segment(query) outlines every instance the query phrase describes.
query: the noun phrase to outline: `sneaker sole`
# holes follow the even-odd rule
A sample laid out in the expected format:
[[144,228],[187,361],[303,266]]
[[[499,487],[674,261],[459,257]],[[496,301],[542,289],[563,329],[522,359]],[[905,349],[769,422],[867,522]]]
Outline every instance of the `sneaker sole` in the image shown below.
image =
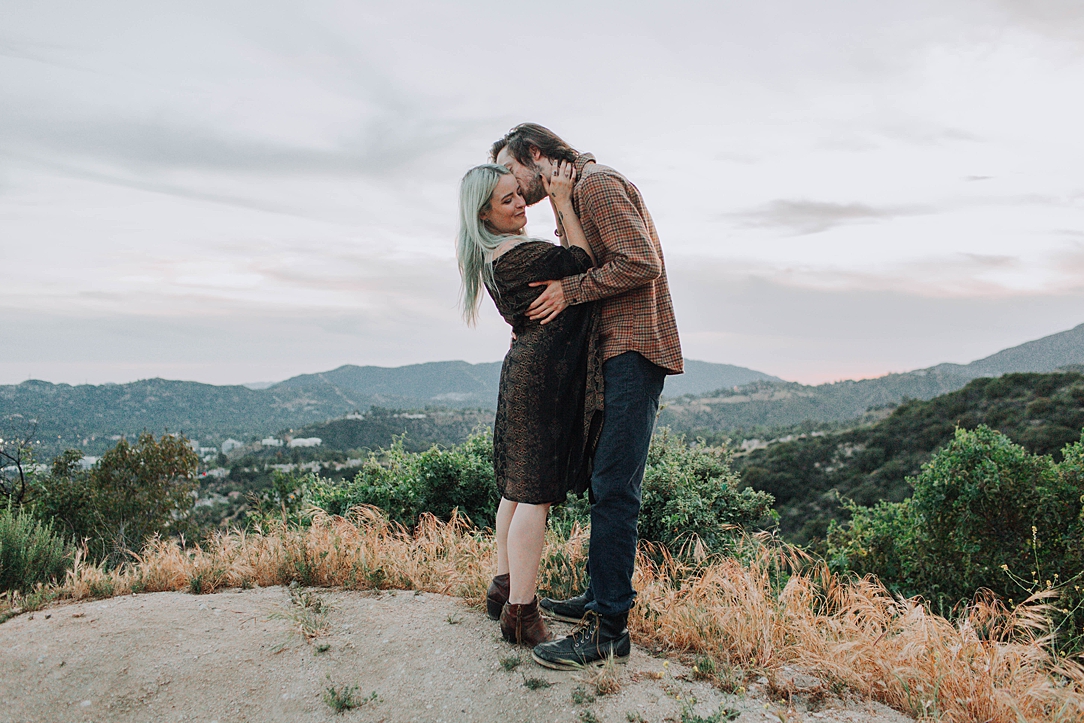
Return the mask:
[[[610,656],[583,664],[575,661],[552,661],[543,659],[532,651],[532,659],[538,664],[544,667],[556,670],[581,670],[590,667],[600,667],[605,665],[611,658]],[[629,656],[612,656],[612,660],[618,664],[627,664]]]
[[541,613],[547,617],[557,620],[577,624],[583,621],[583,616],[577,618],[569,616],[561,615],[540,606],[539,609]]

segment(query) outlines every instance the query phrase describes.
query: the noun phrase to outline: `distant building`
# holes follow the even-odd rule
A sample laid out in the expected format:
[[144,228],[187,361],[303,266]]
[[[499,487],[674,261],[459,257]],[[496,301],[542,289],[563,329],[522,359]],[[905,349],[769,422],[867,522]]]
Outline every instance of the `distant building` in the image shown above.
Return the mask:
[[228,454],[233,450],[244,446],[242,442],[231,438],[229,438],[221,444],[221,449],[224,454]]
[[82,470],[89,470],[93,465],[99,461],[100,457],[90,456],[84,456],[79,460],[79,465]]
[[297,447],[319,447],[322,443],[322,438],[312,437],[310,438],[295,438],[290,440],[288,446],[292,448]]
[[204,447],[200,446],[197,452],[202,456],[213,455],[217,455],[218,451],[218,447]]
[[261,440],[261,445],[265,447],[279,447],[283,446],[283,441],[279,439],[271,437],[269,437]]

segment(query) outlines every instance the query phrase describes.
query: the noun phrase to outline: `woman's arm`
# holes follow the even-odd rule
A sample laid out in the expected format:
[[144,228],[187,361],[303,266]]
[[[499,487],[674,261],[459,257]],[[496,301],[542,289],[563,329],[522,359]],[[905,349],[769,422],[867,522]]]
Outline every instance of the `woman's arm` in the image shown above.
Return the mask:
[[596,260],[579,220],[575,212],[572,200],[572,190],[575,184],[576,175],[574,165],[560,160],[552,176],[543,176],[543,182],[549,197],[555,216],[562,245],[567,248],[571,246],[577,246],[586,252],[594,265]]

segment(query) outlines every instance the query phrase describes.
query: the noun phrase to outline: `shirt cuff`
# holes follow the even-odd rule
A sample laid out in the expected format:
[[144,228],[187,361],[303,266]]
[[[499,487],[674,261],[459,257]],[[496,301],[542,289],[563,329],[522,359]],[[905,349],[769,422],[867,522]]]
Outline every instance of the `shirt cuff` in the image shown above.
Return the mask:
[[582,274],[566,277],[561,280],[561,285],[562,293],[567,304],[571,306],[580,304],[585,302],[582,286],[585,276]]

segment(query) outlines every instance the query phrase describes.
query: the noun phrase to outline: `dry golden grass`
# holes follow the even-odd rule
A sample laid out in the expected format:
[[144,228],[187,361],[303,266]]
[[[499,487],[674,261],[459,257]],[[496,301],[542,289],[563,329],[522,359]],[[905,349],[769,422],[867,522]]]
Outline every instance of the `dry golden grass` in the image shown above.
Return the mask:
[[[930,613],[919,601],[895,599],[873,580],[842,580],[785,545],[770,540],[748,538],[731,558],[709,559],[693,550],[688,557],[701,559],[696,564],[678,561],[661,549],[644,546],[639,557],[635,584],[640,593],[629,622],[637,640],[667,649],[706,655],[750,672],[769,674],[786,664],[804,667],[832,684],[882,702],[918,718],[999,723],[1083,721],[1084,717],[1084,667],[1052,655],[1039,598],[1011,611],[992,600],[978,602],[954,623]],[[77,599],[124,593],[174,590],[206,593],[226,587],[267,586],[297,582],[305,586],[333,586],[351,589],[412,589],[458,596],[480,606],[495,562],[492,536],[472,529],[464,519],[444,523],[427,516],[413,533],[393,524],[376,508],[357,508],[347,519],[317,513],[310,528],[278,526],[254,533],[232,532],[215,536],[202,545],[185,548],[173,541],[155,541],[130,565],[111,571],[79,561],[63,583],[47,597]],[[540,579],[551,580],[582,570],[584,532],[576,529],[568,541],[549,539]]]

